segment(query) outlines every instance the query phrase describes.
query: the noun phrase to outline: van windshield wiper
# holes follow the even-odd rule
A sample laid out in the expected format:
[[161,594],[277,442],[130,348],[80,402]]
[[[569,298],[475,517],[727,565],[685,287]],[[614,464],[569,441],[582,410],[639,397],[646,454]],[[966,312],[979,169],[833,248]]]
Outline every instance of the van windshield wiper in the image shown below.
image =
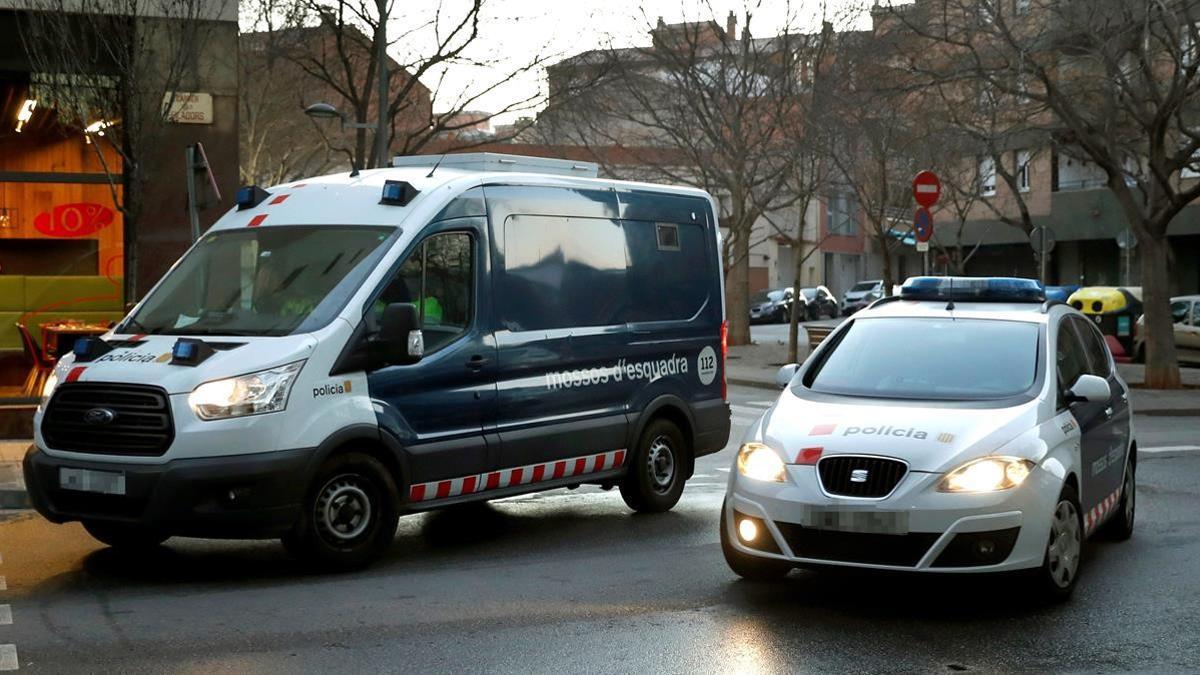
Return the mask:
[[135,318],[131,317],[121,324],[120,328],[120,332],[129,332],[128,328],[134,328],[134,332],[137,333],[149,335],[158,333],[158,329],[150,329]]

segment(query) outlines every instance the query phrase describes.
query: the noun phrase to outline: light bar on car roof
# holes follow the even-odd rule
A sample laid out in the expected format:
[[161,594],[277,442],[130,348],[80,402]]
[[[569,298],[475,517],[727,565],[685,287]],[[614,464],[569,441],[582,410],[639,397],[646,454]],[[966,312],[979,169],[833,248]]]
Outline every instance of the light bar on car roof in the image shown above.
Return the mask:
[[900,298],[907,300],[938,300],[972,302],[1045,302],[1045,291],[1040,282],[1032,279],[1004,277],[910,277],[903,285],[900,291]]

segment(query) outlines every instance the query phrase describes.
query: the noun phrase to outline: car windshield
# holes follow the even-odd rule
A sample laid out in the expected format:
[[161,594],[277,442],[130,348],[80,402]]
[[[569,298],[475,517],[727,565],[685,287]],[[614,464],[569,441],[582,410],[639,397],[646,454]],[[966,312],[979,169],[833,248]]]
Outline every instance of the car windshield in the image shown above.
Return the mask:
[[276,226],[210,232],[170,271],[160,285],[146,298],[139,309],[117,330],[121,332],[178,335],[284,335],[315,330],[331,321],[389,247],[382,245],[396,232],[395,228],[359,226]]
[[1037,373],[1039,330],[1037,323],[975,319],[940,319],[881,317],[856,320],[848,326],[831,353],[798,385],[823,393],[870,397],[935,400],[984,400],[1005,398],[1025,392],[1033,385]]
[[805,300],[810,301],[816,298],[816,289],[812,288],[805,288],[801,289],[801,293],[805,299]]
[[751,303],[776,302],[783,299],[785,292],[782,290],[765,290],[757,293],[751,298]]
[[875,281],[868,281],[864,282],[859,282],[851,288],[851,292],[862,292],[874,290],[879,282]]

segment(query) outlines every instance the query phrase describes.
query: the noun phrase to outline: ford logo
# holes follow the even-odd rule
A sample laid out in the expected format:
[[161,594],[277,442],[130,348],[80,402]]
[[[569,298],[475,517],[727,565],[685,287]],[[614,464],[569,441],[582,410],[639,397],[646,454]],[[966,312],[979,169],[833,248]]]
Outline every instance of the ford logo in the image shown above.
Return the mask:
[[116,416],[115,412],[106,408],[93,408],[86,411],[83,416],[83,421],[87,424],[96,426],[109,424],[115,420]]

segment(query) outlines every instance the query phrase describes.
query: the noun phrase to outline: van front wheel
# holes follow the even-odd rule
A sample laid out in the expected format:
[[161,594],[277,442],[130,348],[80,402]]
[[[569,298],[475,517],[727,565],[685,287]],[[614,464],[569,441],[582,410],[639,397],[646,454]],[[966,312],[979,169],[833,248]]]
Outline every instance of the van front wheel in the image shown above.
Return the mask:
[[384,552],[393,540],[398,523],[397,490],[389,472],[377,459],[361,453],[348,453],[329,458],[318,472],[304,501],[302,517],[295,529],[284,537],[284,544],[289,553],[311,564],[327,569],[345,571],[364,567]]
[[665,419],[657,419],[650,422],[642,434],[629,462],[627,475],[620,482],[620,492],[626,504],[635,511],[645,513],[656,513],[668,511],[679,501],[684,487],[686,467],[691,455],[682,433],[674,423]]

